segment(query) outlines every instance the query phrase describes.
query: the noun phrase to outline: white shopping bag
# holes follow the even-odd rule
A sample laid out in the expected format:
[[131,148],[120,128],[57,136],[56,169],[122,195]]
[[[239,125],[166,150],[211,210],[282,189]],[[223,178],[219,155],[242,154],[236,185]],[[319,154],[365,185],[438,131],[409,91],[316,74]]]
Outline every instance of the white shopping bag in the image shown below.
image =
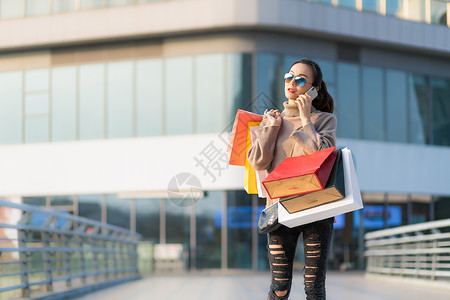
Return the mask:
[[290,228],[297,226],[336,216],[345,213],[357,210],[363,208],[362,200],[352,157],[351,150],[345,147],[342,151],[342,156],[344,172],[345,190],[345,196],[343,199],[294,213],[290,214],[278,201],[278,222]]

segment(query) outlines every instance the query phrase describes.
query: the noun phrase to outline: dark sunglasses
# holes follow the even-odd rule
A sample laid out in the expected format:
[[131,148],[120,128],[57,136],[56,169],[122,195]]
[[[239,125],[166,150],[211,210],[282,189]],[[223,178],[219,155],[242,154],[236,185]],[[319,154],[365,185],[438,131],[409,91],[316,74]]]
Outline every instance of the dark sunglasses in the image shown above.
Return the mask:
[[290,83],[293,79],[294,79],[296,84],[297,86],[302,87],[306,84],[306,80],[302,77],[298,76],[295,76],[295,79],[294,78],[294,76],[292,73],[286,73],[284,76],[284,80],[286,83]]

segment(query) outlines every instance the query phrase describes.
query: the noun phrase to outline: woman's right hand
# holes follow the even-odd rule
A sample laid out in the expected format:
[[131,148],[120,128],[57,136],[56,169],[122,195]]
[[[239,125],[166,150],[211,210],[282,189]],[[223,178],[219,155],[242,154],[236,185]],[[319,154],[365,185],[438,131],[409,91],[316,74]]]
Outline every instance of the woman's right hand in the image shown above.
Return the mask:
[[274,110],[272,109],[269,111],[266,109],[264,113],[264,118],[267,118],[269,121],[270,126],[281,126],[282,120],[281,116],[278,111],[279,110]]

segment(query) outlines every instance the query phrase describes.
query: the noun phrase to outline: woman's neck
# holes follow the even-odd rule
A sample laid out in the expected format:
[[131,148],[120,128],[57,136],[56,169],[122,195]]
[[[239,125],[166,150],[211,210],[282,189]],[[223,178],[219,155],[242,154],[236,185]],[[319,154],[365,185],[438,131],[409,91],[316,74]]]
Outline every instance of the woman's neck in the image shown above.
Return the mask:
[[290,105],[295,105],[296,103],[295,104],[295,99],[288,99]]

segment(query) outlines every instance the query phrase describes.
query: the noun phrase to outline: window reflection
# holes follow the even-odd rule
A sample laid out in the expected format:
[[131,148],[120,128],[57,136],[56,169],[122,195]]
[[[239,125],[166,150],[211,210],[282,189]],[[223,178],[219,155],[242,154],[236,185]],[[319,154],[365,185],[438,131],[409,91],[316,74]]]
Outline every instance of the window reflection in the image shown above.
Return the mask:
[[13,0],[0,0],[0,18],[2,19],[15,18],[23,17],[24,6],[24,2],[23,1]]
[[442,78],[432,78],[431,83],[432,91],[433,99],[432,97],[433,117],[433,144],[437,145],[450,146],[450,80],[446,80]]
[[28,16],[49,14],[49,1],[47,0],[26,0],[26,15]]
[[[258,74],[256,75],[257,91],[255,107],[255,112],[262,115],[266,109],[282,109],[282,104],[285,100],[284,89],[283,74],[287,72],[289,67],[284,70],[282,68],[280,56],[276,54],[261,53],[257,55],[257,66]],[[290,64],[294,62],[293,60]]]
[[102,212],[102,202],[103,196],[101,195],[79,195],[78,198],[78,214],[79,216],[94,220],[101,222],[102,220],[101,216]]
[[163,134],[163,108],[163,77],[162,79],[163,70],[162,59],[152,59],[150,60],[141,60],[136,63],[136,88],[137,118],[136,122],[137,126],[137,136],[157,136]]
[[[193,66],[192,57],[167,58],[166,65],[165,87],[166,95],[166,121],[165,125],[167,134],[189,134],[193,133],[193,89]],[[215,94],[210,96],[214,98]]]
[[76,7],[76,0],[53,0],[53,13],[62,13],[66,12],[75,11]]
[[133,1],[131,0],[108,0],[107,3],[108,1],[108,6],[112,7],[115,6],[120,6],[133,4]]
[[227,210],[228,241],[228,268],[252,268],[252,229],[254,225],[252,221],[252,210],[251,196],[244,191],[238,190],[236,191],[227,191],[227,201],[228,205]]
[[221,231],[222,227],[221,218],[223,212],[222,209],[222,198],[223,192],[219,191],[208,191],[203,199],[199,199],[195,206],[196,214],[196,228],[197,230],[196,235],[197,239],[196,254],[196,268],[221,268]]
[[91,9],[102,8],[104,3],[104,0],[80,0],[80,9],[84,10],[87,9]]
[[368,67],[363,67],[363,98],[362,96],[363,104],[363,114],[362,118],[363,124],[363,139],[384,140],[384,124],[383,120],[384,102],[383,91],[384,91],[382,70],[378,68]]
[[6,72],[0,74],[0,144],[17,144],[22,143],[22,94],[23,96],[22,87],[22,72]]
[[337,129],[337,135],[341,137],[354,138],[360,138],[361,126],[361,119],[359,106],[360,104],[360,85],[359,66],[357,65],[345,63],[337,63],[338,94],[335,100],[338,102],[337,118],[339,123]]
[[130,199],[121,199],[114,195],[106,195],[106,206],[107,214],[106,223],[128,229],[130,229]]
[[132,62],[120,62],[116,63],[111,63],[107,65],[107,91],[108,99],[107,103],[108,117],[108,138],[120,138],[133,136],[133,67]]
[[410,124],[409,128],[410,138],[410,142],[415,143],[424,144],[429,143],[430,139],[429,133],[429,89],[427,80],[426,76],[418,75],[409,75],[410,101]]
[[104,68],[103,64],[95,64],[93,65],[85,65],[79,67],[79,98],[80,104],[79,129],[80,139],[100,139],[104,137]]
[[407,130],[408,111],[407,110],[407,80],[406,73],[404,72],[392,70],[387,70],[386,75],[386,107],[387,105],[386,114],[387,140],[389,141],[406,143],[408,139]]
[[160,231],[160,219],[161,199],[136,199],[136,232],[143,235],[143,240],[149,240],[155,243],[160,243],[160,236],[159,238]]
[[76,111],[77,113],[76,100],[77,90],[76,67],[63,67],[59,68],[52,69],[52,99],[52,141],[68,141],[76,139]]
[[224,106],[225,88],[224,81],[225,71],[223,54],[214,54],[210,55],[203,55],[196,57],[195,62],[195,110],[195,133],[211,133],[223,131],[224,121]]

